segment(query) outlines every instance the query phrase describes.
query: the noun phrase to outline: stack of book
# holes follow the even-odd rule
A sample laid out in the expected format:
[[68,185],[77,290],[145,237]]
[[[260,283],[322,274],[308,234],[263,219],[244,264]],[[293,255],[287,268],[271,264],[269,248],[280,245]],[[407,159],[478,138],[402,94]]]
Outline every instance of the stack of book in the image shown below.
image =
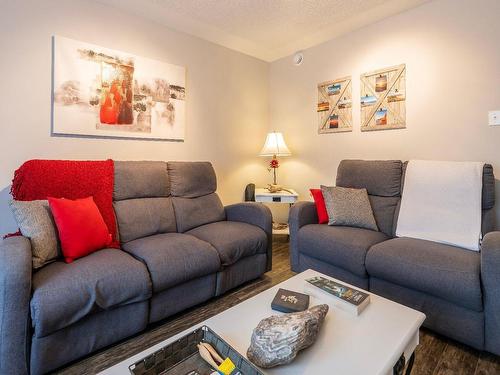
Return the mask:
[[280,288],[274,298],[271,305],[272,309],[278,311],[286,313],[290,313],[303,311],[307,309],[309,305],[309,295],[304,294]]
[[306,280],[305,290],[317,298],[324,299],[324,296],[333,297],[337,306],[342,309],[350,312],[358,316],[366,307],[370,301],[370,295],[366,293],[329,279],[318,276]]

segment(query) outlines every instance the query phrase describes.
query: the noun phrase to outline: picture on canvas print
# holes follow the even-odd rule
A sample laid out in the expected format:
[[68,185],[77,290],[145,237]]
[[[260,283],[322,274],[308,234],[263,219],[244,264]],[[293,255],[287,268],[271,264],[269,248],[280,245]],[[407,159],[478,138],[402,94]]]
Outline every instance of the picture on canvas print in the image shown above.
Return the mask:
[[394,102],[403,101],[405,100],[405,96],[404,93],[400,92],[399,89],[396,88],[390,92],[387,96],[388,103],[389,102]]
[[323,82],[317,85],[318,95],[317,109],[318,119],[318,134],[352,131],[352,98],[351,77],[346,77],[335,80]]
[[183,140],[185,124],[185,68],[82,42],[60,37],[54,37],[53,86],[53,134],[59,134],[175,140]]
[[376,125],[387,125],[387,110],[385,109],[380,108],[375,114],[375,119]]
[[339,94],[341,89],[341,84],[339,83],[335,83],[337,84],[334,84],[327,86],[328,95],[335,95]]
[[339,116],[335,114],[334,114],[330,116],[329,128],[331,129],[335,129],[339,127]]
[[382,92],[387,90],[387,75],[378,75],[380,76],[376,77],[376,84],[375,86],[376,90],[374,91],[378,92]]
[[404,64],[396,66],[381,69],[360,75],[360,110],[361,130],[364,131],[394,129],[401,129],[406,127],[406,66]]
[[361,98],[361,105],[362,107],[366,106],[370,106],[375,104],[377,100],[378,99],[374,96],[370,95],[365,95],[365,96]]

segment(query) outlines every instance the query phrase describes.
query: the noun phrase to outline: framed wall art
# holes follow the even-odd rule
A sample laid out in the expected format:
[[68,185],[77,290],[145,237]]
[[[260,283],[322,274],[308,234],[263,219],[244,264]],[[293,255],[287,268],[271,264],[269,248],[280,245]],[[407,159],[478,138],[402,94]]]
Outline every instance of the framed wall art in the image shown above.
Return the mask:
[[318,121],[318,134],[352,131],[352,89],[351,76],[325,82],[318,84],[318,101],[317,105]]
[[62,37],[53,37],[53,73],[52,134],[63,135],[132,138],[182,141],[184,139],[185,125],[185,68],[154,60]]
[[367,73],[361,75],[360,80],[361,98],[360,96],[361,116],[361,130],[366,131],[390,129],[399,129],[406,128],[406,109],[405,105],[406,97],[406,66],[403,64],[394,67],[382,69]]

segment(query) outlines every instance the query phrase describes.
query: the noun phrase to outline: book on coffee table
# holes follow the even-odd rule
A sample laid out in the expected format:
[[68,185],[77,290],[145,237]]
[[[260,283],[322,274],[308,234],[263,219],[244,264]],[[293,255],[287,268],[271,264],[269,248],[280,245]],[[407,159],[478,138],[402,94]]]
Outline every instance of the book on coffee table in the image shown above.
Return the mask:
[[273,300],[271,305],[272,309],[278,311],[286,313],[290,313],[303,311],[307,309],[309,305],[309,295],[288,290],[280,288],[276,294]]
[[352,288],[348,286],[320,276],[305,279],[306,283],[305,290],[314,295],[318,292],[323,296],[327,295],[332,297],[336,300],[337,304],[341,309],[354,313],[355,315],[359,315],[366,307],[370,301],[370,295],[357,289]]

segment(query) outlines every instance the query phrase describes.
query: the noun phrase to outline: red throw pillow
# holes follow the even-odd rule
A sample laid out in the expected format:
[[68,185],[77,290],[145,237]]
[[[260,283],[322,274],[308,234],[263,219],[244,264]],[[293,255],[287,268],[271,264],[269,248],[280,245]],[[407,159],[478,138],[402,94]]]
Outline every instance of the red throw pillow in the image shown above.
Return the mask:
[[53,198],[49,197],[48,200],[58,231],[62,252],[66,262],[70,263],[74,260],[106,247],[111,243],[112,239],[107,226],[97,206],[92,197],[74,200]]
[[314,200],[316,207],[319,223],[319,224],[323,224],[328,223],[329,219],[324,199],[321,189],[310,189],[310,192]]

